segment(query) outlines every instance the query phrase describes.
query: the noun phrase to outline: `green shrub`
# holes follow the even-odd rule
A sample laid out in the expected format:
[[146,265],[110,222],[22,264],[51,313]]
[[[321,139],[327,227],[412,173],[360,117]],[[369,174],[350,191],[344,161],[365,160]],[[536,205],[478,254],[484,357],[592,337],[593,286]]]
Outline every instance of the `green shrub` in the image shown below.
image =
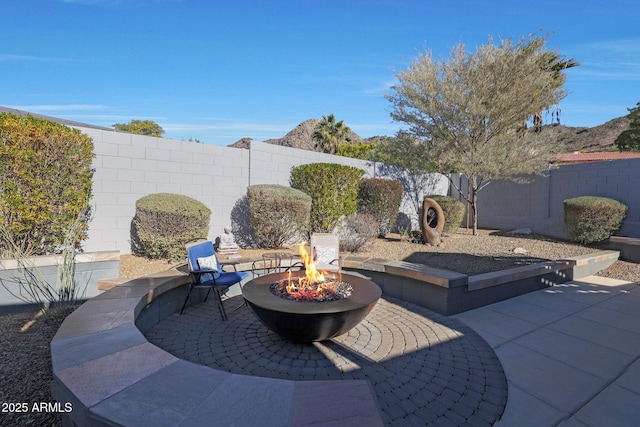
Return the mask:
[[316,163],[293,167],[291,171],[291,187],[298,189],[311,196],[312,200],[310,228],[310,232],[333,232],[341,217],[356,213],[359,180],[364,173],[362,170],[354,167],[337,164]]
[[603,197],[585,196],[564,200],[564,221],[565,229],[570,239],[577,242],[585,244],[599,242],[609,237],[620,228],[627,211],[627,206],[615,200]]
[[[93,171],[91,165],[94,156],[92,139],[78,130],[50,121],[32,117],[1,113],[0,121],[0,224],[8,233],[7,237],[20,248],[21,253],[36,255],[59,252],[67,230],[71,228],[82,212],[88,213],[81,220],[81,228],[86,232],[91,192]],[[0,243],[0,252],[9,250]]]
[[158,193],[143,197],[136,202],[136,211],[134,219],[134,234],[133,239],[135,252],[153,259],[166,259],[174,261],[182,259],[186,256],[185,245],[188,241],[202,237],[207,238],[209,226],[210,209],[200,202],[187,196],[168,193]]
[[360,180],[358,196],[358,212],[372,216],[377,224],[377,233],[378,237],[385,237],[391,230],[396,221],[403,193],[402,184],[399,180],[390,180],[373,178]]
[[259,247],[268,248],[277,248],[292,240],[306,237],[309,227],[311,208],[311,197],[299,190],[279,185],[255,185],[247,187],[247,194],[251,224],[256,241]]
[[374,216],[367,214],[357,213],[346,216],[339,231],[340,246],[343,251],[356,252],[362,250],[372,243],[376,237],[378,232],[378,227]]
[[430,198],[437,202],[442,208],[445,221],[443,232],[452,234],[458,231],[462,223],[465,212],[465,204],[450,196],[436,195],[431,195],[424,198]]

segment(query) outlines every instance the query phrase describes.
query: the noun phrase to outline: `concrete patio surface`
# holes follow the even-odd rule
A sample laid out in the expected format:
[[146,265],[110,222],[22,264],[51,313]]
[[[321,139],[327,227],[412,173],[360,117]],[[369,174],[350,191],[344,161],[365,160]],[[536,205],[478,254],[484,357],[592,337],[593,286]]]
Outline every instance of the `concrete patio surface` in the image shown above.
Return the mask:
[[596,276],[590,276],[585,278],[524,295],[453,316],[471,327],[487,341],[496,353],[502,365],[508,381],[508,398],[506,408],[497,426],[539,427],[550,426],[567,427],[634,426],[640,425],[640,285]]

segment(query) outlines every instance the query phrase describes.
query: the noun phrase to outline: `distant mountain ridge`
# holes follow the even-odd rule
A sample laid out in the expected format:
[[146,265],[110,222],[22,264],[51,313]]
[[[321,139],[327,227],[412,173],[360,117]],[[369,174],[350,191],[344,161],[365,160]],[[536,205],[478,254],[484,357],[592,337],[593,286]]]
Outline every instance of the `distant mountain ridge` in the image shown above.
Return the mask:
[[[629,128],[629,120],[626,115],[609,121],[601,125],[593,127],[572,127],[561,125],[557,126],[560,134],[559,141],[564,144],[566,153],[579,152],[590,153],[612,151],[615,147],[615,140],[620,133]],[[265,143],[313,151],[317,151],[312,138],[313,130],[320,119],[307,119],[299,124],[284,136],[280,138],[266,140]],[[240,148],[248,148],[252,138],[242,138],[229,146]],[[368,142],[379,140],[380,136],[368,138],[362,138],[352,131],[351,139],[355,144],[359,141]]]
[[[284,136],[280,138],[264,140],[263,142],[271,144],[314,151],[316,151],[314,142],[312,136],[315,126],[322,120],[318,119],[307,119],[299,124]],[[228,146],[239,148],[247,148],[252,140],[251,138],[243,138]],[[361,137],[352,131],[351,134],[351,142],[356,143],[363,140]]]
[[617,118],[613,119],[601,125],[589,128],[585,127],[569,127],[560,125],[560,142],[565,144],[567,152],[583,152],[587,153],[611,151],[615,148],[615,139],[624,131],[629,129],[630,123],[627,116]]

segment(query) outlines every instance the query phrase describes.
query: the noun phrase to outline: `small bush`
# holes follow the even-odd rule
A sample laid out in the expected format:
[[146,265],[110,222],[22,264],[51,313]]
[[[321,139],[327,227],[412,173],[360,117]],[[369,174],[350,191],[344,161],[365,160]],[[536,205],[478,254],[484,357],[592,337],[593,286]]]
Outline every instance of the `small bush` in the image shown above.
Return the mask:
[[310,232],[333,232],[341,217],[356,213],[359,180],[365,172],[360,169],[346,165],[323,163],[316,163],[293,167],[291,171],[291,187],[298,189],[311,196],[312,200],[310,227]]
[[465,205],[461,202],[450,196],[436,195],[431,195],[424,198],[430,198],[437,202],[441,206],[445,221],[443,232],[451,234],[456,233],[459,229],[463,220],[465,212]]
[[[41,255],[60,251],[67,230],[73,226],[81,212],[87,212],[81,218],[80,227],[86,232],[89,215],[93,171],[91,165],[94,156],[92,139],[78,130],[54,122],[33,117],[2,113],[0,117],[0,226],[8,232],[7,237],[19,247],[21,252],[30,255]],[[9,249],[0,244],[0,253]]]
[[251,224],[257,245],[264,248],[277,248],[282,246],[286,243],[298,239],[304,239],[308,233],[312,200],[310,196],[299,190],[279,185],[254,185],[248,187],[247,194]]
[[403,242],[418,244],[424,244],[424,238],[420,230],[413,230],[409,227],[399,229],[400,239]]
[[357,213],[345,217],[339,231],[339,236],[341,249],[350,252],[355,252],[365,249],[376,237],[378,232],[378,228],[376,220],[372,215]]
[[577,242],[585,244],[599,242],[608,238],[620,228],[627,211],[627,206],[615,200],[603,197],[585,196],[564,200],[564,221],[565,229],[570,239]]
[[133,242],[138,245],[136,252],[153,259],[166,259],[174,261],[182,259],[186,256],[185,245],[188,241],[201,237],[207,238],[209,226],[210,209],[200,202],[187,196],[168,193],[158,193],[143,197],[136,202],[136,213],[134,219],[134,231]]
[[384,237],[390,232],[396,221],[403,193],[402,184],[399,180],[393,180],[377,179],[364,179],[360,180],[358,199],[358,212],[360,213],[372,215],[377,224],[377,233],[378,237]]

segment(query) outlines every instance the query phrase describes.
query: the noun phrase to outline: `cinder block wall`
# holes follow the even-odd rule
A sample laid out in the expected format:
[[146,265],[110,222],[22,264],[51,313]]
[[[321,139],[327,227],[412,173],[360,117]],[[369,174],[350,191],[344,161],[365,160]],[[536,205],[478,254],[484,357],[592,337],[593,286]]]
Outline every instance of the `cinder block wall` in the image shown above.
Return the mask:
[[118,250],[122,253],[131,253],[131,227],[137,200],[149,194],[164,192],[182,194],[200,201],[212,210],[208,239],[214,239],[222,233],[225,225],[237,225],[247,213],[243,200],[248,185],[265,184],[278,184],[288,186],[291,168],[303,164],[322,162],[345,164],[363,169],[366,177],[373,177],[401,179],[405,187],[405,196],[400,210],[417,225],[417,209],[411,198],[416,191],[426,194],[448,194],[448,180],[440,174],[412,174],[402,169],[381,164],[252,141],[250,150],[137,135],[119,132],[80,127],[79,129],[93,139],[95,147],[93,197],[91,202],[94,209],[94,215],[85,244],[85,251]]
[[249,150],[233,149],[218,146],[85,128],[80,129],[93,138],[95,149],[93,195],[92,204],[94,213],[85,247],[85,251],[118,250],[122,253],[131,253],[131,227],[137,200],[149,194],[164,192],[182,194],[201,201],[212,210],[210,232],[219,235],[224,225],[229,223],[230,212],[239,194],[247,191]]
[[[495,181],[481,191],[478,196],[478,223],[480,228],[504,229],[531,228],[534,232],[554,237],[565,238],[563,201],[570,198],[582,196],[599,196],[612,198],[628,206],[627,215],[620,230],[616,235],[640,238],[640,159],[621,160],[566,165],[550,170],[548,177],[532,176],[533,181],[527,184],[517,184],[510,181]],[[464,177],[458,179],[463,184],[462,192],[466,194],[466,187]],[[452,189],[452,195],[459,197],[458,193]]]

